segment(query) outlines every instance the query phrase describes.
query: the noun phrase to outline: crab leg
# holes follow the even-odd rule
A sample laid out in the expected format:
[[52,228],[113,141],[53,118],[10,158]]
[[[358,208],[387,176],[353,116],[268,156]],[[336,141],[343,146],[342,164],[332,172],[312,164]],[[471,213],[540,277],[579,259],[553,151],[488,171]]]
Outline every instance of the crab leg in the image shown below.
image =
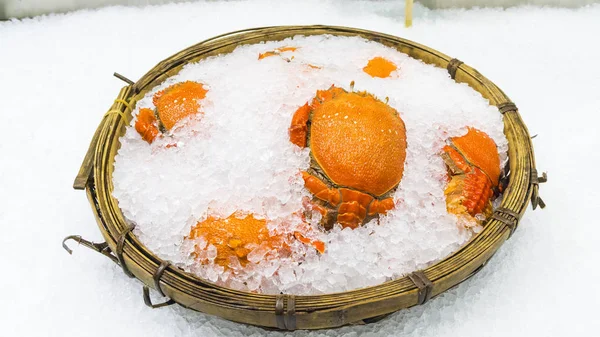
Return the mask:
[[326,184],[316,177],[308,173],[303,171],[302,174],[305,182],[305,186],[315,197],[328,203],[333,206],[337,206],[341,201],[342,197],[337,189],[333,189],[329,188]]
[[[392,197],[381,200],[376,199],[366,193],[346,188],[337,189],[328,187],[325,183],[318,178],[306,172],[302,172],[305,183],[305,187],[318,199],[323,201],[334,207],[338,206],[337,209],[337,221],[344,227],[357,228],[363,221],[367,215],[372,216],[379,214],[384,214],[395,207]],[[319,211],[325,221],[324,226],[328,227],[332,225],[328,223],[333,219],[330,218],[328,209],[316,203],[311,203],[312,209]]]
[[357,228],[363,221],[366,217],[369,206],[373,199],[373,197],[367,194],[357,191],[344,188],[341,188],[340,191],[342,195],[342,202],[339,207],[338,212],[337,221],[344,227]]
[[294,144],[302,148],[306,147],[306,143],[308,131],[308,127],[307,125],[309,118],[310,111],[311,109],[307,102],[306,104],[298,109],[295,113],[292,119],[291,125],[289,129],[289,133],[290,141]]
[[149,143],[152,143],[159,133],[158,126],[158,122],[154,114],[153,110],[146,108],[142,108],[139,112],[135,126],[137,132],[141,135],[143,139]]
[[[337,95],[345,93],[345,90],[341,88],[336,87],[333,85],[327,90],[317,90],[316,95],[311,104],[311,108],[315,109],[316,108],[322,103],[330,100],[337,96]],[[351,84],[352,88],[354,84],[354,82],[353,81]]]
[[378,214],[385,214],[390,210],[396,207],[393,198],[385,198],[387,199],[377,200],[379,199],[374,199],[369,206],[368,211],[368,215],[372,216]]
[[487,218],[491,213],[492,209],[491,200],[493,193],[491,181],[481,170],[475,168],[472,172],[465,174],[453,175],[445,191],[447,206],[448,211],[455,214],[467,214],[474,216],[477,214],[484,214]]

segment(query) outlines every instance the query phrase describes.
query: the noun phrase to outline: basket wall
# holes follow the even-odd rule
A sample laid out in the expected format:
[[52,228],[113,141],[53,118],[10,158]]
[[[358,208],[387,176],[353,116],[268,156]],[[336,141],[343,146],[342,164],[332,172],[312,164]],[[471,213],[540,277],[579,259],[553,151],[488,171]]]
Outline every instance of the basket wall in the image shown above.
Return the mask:
[[175,74],[186,64],[212,56],[233,51],[239,45],[279,40],[298,35],[330,34],[340,36],[358,36],[381,43],[430,64],[447,69],[457,82],[466,83],[489,100],[490,104],[498,106],[504,115],[504,131],[509,142],[510,180],[501,205],[502,212],[497,211],[487,223],[483,231],[456,253],[422,271],[429,284],[424,285],[405,277],[376,286],[347,292],[315,296],[262,295],[243,292],[216,286],[172,266],[167,267],[160,277],[159,286],[166,296],[185,307],[239,322],[280,329],[315,329],[336,327],[351,323],[362,322],[405,308],[420,304],[467,279],[482,267],[514,230],[532,195],[537,196],[537,185],[532,180],[532,171],[537,180],[532,146],[528,132],[516,108],[502,91],[474,69],[435,50],[401,38],[374,32],[343,27],[317,26],[283,26],[251,29],[222,35],[190,47],[161,62],[136,82],[124,87],[112,107],[104,118],[97,130],[75,183],[76,188],[85,189],[100,229],[111,251],[121,256],[123,267],[149,287],[156,288],[155,275],[162,261],[151,252],[131,233],[116,200],[112,195],[112,178],[114,159],[120,145],[119,137],[123,135],[135,103],[154,87]]

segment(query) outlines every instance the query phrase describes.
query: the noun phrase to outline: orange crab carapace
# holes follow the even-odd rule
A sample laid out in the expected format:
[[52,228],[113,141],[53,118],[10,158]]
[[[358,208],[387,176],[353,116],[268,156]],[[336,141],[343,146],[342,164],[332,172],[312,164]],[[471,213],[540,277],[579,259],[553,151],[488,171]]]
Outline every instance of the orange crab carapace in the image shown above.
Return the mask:
[[392,194],[402,178],[406,153],[406,137],[405,126],[397,111],[384,102],[365,92],[349,92],[341,88],[333,86],[327,90],[319,90],[312,101],[299,108],[294,115],[289,130],[290,141],[301,147],[309,147],[311,151],[311,166],[307,171],[302,173],[306,188],[314,195],[313,207],[323,215],[322,224],[329,230],[337,221],[344,227],[355,228],[369,219],[385,213],[395,207]]
[[201,83],[189,81],[174,84],[156,93],[153,97],[153,101],[154,109],[146,108],[141,108],[138,115],[135,127],[138,132],[147,143],[152,143],[157,136],[162,133],[171,130],[182,120],[190,116],[201,112],[201,100],[205,98],[207,91]]
[[[278,234],[271,234],[267,226],[268,221],[264,219],[257,219],[251,214],[243,216],[235,213],[226,218],[209,217],[205,220],[198,223],[191,229],[188,239],[204,238],[206,244],[215,246],[217,254],[214,262],[226,268],[239,264],[243,267],[249,262],[248,255],[256,248],[261,248],[267,257],[280,257],[291,254],[288,242],[295,239],[314,248],[322,254],[325,250],[325,243],[309,238],[312,229],[307,225],[299,227],[293,235]],[[196,254],[205,247],[196,247]]]
[[448,212],[459,215],[467,215],[476,219],[477,215],[482,214],[486,218],[490,216],[492,212],[491,200],[499,184],[500,173],[500,160],[495,142],[485,133],[469,126],[467,134],[463,136],[450,138],[447,145],[443,148],[443,157],[448,169],[450,180],[444,192],[446,199]]

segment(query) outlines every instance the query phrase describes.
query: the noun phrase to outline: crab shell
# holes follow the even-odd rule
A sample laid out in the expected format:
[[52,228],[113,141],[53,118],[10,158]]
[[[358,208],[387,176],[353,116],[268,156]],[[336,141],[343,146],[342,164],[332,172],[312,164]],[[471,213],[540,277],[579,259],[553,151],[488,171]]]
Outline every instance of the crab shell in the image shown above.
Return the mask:
[[[239,264],[243,268],[249,263],[248,256],[254,249],[259,247],[269,252],[263,259],[276,258],[289,255],[290,247],[286,242],[296,239],[303,243],[311,246],[321,253],[325,252],[325,243],[310,238],[313,233],[311,228],[306,224],[299,226],[293,235],[278,234],[271,234],[267,228],[268,221],[264,219],[256,219],[252,213],[244,216],[235,213],[226,218],[209,217],[205,220],[198,223],[192,228],[187,239],[193,240],[201,237],[205,239],[207,244],[215,246],[217,253],[214,262],[227,269]],[[203,247],[196,246],[194,254],[198,256]]]
[[355,228],[370,219],[395,207],[391,194],[399,184],[403,174],[406,151],[406,135],[404,123],[395,109],[365,92],[348,92],[343,89],[333,86],[327,90],[318,90],[312,102],[303,106],[296,111],[289,129],[290,141],[301,147],[309,147],[311,151],[311,168],[303,176],[307,189],[315,196],[314,208],[323,215],[322,223],[328,230],[336,221],[344,227]]
[[450,180],[444,192],[446,199],[448,212],[460,215],[467,215],[474,217],[479,214],[483,214],[486,218],[490,216],[492,212],[491,200],[495,193],[494,190],[498,187],[500,175],[500,160],[495,142],[485,133],[470,126],[465,136],[449,138],[448,145],[444,146],[442,156],[447,165]]
[[161,91],[157,92],[153,97],[153,104],[156,109],[145,108],[141,108],[139,112],[135,127],[138,132],[147,143],[152,143],[156,137],[163,133],[171,130],[182,120],[194,114],[202,113],[201,108],[201,100],[205,98],[207,91],[201,83],[189,81],[174,84]]

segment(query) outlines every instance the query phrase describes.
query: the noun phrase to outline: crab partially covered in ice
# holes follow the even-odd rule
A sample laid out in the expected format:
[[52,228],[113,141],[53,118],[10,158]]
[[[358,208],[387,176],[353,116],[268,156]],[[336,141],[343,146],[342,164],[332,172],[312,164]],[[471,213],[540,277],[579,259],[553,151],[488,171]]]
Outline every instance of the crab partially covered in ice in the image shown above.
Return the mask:
[[[258,58],[259,61],[269,57],[276,56],[288,63],[292,62],[295,58],[294,54],[300,47],[284,46],[283,47],[279,47],[272,50],[267,51],[263,53],[259,53]],[[323,69],[319,66],[308,63],[303,63],[305,67],[305,71],[309,71],[317,69]]]
[[477,223],[490,216],[492,212],[491,200],[499,186],[500,170],[500,160],[495,142],[485,133],[473,128],[468,128],[468,132],[463,136],[450,138],[447,145],[443,149],[442,156],[447,166],[450,180],[444,192],[446,199],[448,212],[455,214],[469,217]]
[[244,267],[250,262],[258,262],[262,260],[275,259],[290,255],[290,242],[297,240],[313,247],[322,254],[325,250],[325,244],[318,240],[314,239],[315,234],[308,224],[303,223],[295,227],[295,232],[288,234],[276,234],[269,232],[267,219],[256,219],[252,213],[244,215],[235,213],[226,218],[210,217],[198,223],[191,229],[188,239],[193,240],[200,239],[202,244],[196,244],[194,253],[200,262],[204,262],[208,259],[226,268]]
[[383,214],[395,207],[392,195],[402,178],[406,153],[406,138],[405,125],[398,112],[385,102],[379,100],[367,92],[349,92],[341,88],[333,86],[326,90],[319,90],[311,101],[298,109],[294,114],[289,131],[290,141],[299,147],[310,147],[311,161],[310,169],[302,173],[306,187],[314,196],[313,208],[321,213],[323,226],[329,230],[337,221],[344,227],[354,228],[375,217],[379,214]]
[[374,57],[368,61],[368,63],[363,69],[363,71],[371,76],[371,77],[386,78],[390,77],[392,72],[396,71],[398,67],[394,63],[387,59],[382,57]]
[[154,109],[146,108],[140,108],[135,127],[138,132],[147,143],[152,143],[156,137],[173,129],[182,120],[190,116],[201,113],[201,102],[205,97],[208,90],[201,83],[189,81],[174,84],[156,93],[153,98]]
[[286,46],[282,47],[276,48],[273,50],[267,51],[263,53],[259,53],[258,60],[261,60],[268,57],[275,56],[279,56],[285,60],[290,61],[293,57],[292,55],[291,58],[287,58],[283,55],[291,54],[297,50],[299,48],[295,47]]

